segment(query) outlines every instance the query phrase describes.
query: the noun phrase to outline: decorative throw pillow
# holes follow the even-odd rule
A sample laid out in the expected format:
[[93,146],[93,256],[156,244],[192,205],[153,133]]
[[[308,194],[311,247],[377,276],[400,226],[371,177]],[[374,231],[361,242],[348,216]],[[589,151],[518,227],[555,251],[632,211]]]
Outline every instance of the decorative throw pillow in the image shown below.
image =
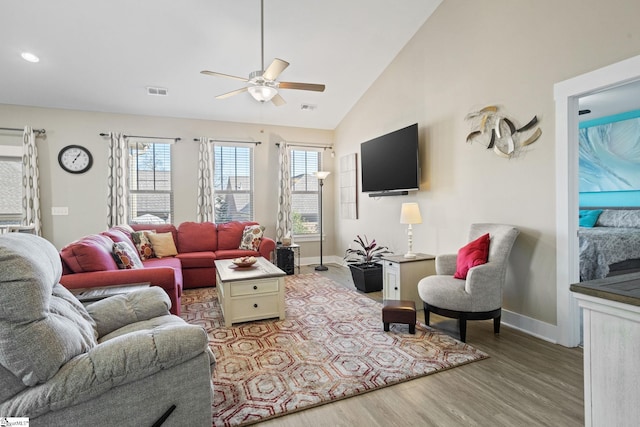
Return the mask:
[[178,254],[173,237],[173,235],[170,231],[165,233],[151,233],[146,236],[150,241],[154,252],[156,257],[161,258],[163,257],[174,256]]
[[147,235],[154,233],[147,230],[144,231],[136,231],[131,234],[131,238],[142,261],[155,257],[153,247]]
[[600,210],[579,210],[579,227],[594,227],[600,215],[604,211]]
[[260,225],[251,225],[245,227],[243,233],[239,249],[245,250],[249,250],[258,251],[261,241],[265,227]]
[[489,233],[488,233],[462,247],[458,252],[456,264],[456,272],[453,277],[460,279],[465,279],[470,268],[480,265],[485,264],[488,260],[490,237]]
[[142,263],[136,250],[133,249],[129,243],[125,242],[115,242],[113,245],[113,255],[117,265],[121,269],[137,269],[144,268]]

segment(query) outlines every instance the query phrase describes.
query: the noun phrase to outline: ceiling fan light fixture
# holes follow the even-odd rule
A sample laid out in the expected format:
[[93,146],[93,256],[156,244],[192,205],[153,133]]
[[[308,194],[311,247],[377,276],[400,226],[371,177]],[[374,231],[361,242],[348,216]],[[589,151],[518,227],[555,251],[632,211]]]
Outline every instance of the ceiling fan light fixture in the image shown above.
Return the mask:
[[248,87],[248,91],[254,99],[262,103],[271,101],[271,99],[278,93],[275,87],[264,85],[252,85]]

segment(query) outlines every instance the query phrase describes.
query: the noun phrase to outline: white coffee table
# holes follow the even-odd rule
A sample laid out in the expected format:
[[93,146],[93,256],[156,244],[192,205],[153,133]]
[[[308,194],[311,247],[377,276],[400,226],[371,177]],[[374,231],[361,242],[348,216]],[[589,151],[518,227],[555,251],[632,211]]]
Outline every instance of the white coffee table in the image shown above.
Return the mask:
[[234,323],[265,319],[277,317],[281,320],[285,318],[285,288],[284,277],[286,273],[260,256],[251,268],[237,268],[231,260],[216,260],[216,283],[219,301],[222,311],[226,328]]

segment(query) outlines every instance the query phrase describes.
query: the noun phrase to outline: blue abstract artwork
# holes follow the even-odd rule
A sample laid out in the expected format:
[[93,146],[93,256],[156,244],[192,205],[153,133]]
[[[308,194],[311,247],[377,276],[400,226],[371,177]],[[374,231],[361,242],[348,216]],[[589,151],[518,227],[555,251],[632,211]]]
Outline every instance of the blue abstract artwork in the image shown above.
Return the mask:
[[620,117],[627,117],[631,114],[613,116],[617,119],[609,120],[603,119],[591,121],[599,123],[589,126],[590,122],[582,123],[579,130],[579,192],[621,191],[640,190],[640,116],[640,112],[637,114],[632,114],[633,118],[619,120]]

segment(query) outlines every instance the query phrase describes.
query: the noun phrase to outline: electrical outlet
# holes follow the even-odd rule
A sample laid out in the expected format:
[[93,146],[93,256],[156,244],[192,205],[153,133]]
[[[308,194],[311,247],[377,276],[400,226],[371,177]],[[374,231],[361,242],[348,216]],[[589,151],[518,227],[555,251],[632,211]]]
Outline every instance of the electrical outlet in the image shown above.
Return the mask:
[[56,215],[68,215],[69,213],[68,207],[52,207],[51,210],[51,214],[55,216]]

